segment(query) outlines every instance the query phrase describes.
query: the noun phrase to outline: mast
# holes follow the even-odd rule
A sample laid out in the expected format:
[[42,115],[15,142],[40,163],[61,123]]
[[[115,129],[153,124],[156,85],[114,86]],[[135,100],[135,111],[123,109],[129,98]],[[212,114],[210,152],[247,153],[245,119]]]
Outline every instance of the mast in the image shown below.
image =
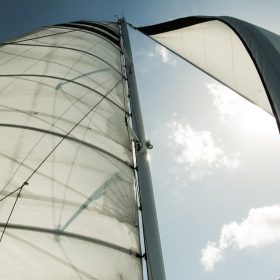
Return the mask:
[[127,79],[131,103],[132,113],[133,128],[139,140],[140,144],[138,151],[136,151],[136,157],[138,176],[140,196],[143,226],[146,251],[148,275],[150,280],[162,280],[166,279],[165,274],[160,238],[156,209],[153,190],[150,168],[149,166],[147,150],[150,144],[146,141],[143,121],[137,87],[132,55],[126,22],[124,18],[120,19],[124,52],[126,60]]

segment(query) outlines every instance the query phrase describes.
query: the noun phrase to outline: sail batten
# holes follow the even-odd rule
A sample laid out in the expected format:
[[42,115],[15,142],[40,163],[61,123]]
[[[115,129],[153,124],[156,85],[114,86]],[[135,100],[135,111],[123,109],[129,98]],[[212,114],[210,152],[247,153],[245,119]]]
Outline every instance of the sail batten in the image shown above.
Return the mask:
[[[21,230],[25,230],[29,231],[40,232],[54,235],[57,239],[64,236],[90,242],[104,246],[116,250],[126,253],[129,255],[133,255],[136,257],[141,258],[141,256],[138,252],[133,249],[129,249],[107,242],[103,241],[103,240],[77,234],[63,230],[57,229],[52,229],[36,227],[8,223],[7,228],[9,228]],[[4,227],[6,225],[4,224],[0,224],[0,227]]]

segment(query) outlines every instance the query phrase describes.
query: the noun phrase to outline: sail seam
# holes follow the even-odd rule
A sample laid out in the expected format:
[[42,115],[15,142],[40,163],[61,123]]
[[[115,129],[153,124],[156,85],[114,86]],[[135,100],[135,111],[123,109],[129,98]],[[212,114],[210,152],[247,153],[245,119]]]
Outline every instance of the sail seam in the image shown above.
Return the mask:
[[122,111],[126,113],[125,109],[124,109],[108,97],[108,94],[103,95],[103,94],[96,90],[84,84],[77,82],[73,80],[68,79],[56,76],[49,75],[31,74],[0,74],[0,78],[3,77],[36,77],[49,78],[54,79],[61,80],[78,85],[90,90],[99,95],[102,97],[102,100],[105,99],[110,102]]
[[105,25],[100,23],[89,21],[79,20],[81,21],[75,21],[74,23],[91,25],[92,26],[100,28],[107,32],[116,37],[119,37],[119,35],[116,31]]
[[65,136],[65,134],[48,130],[35,127],[27,126],[12,124],[4,123],[0,123],[0,127],[18,128],[21,129],[30,130],[40,132],[47,134],[50,134],[59,137],[65,137],[65,139],[70,140],[74,142],[76,142],[85,146],[99,151],[114,158],[115,159],[126,165],[131,165],[126,161],[125,161],[111,153],[101,148],[90,143],[84,141],[75,137],[69,136]]
[[[19,42],[18,43],[32,40],[39,39],[47,37],[52,37],[58,35],[69,33],[78,32],[75,30],[72,30],[68,31],[60,32],[53,34],[46,35],[30,38],[17,41],[13,41],[15,42]],[[0,43],[0,46],[7,44],[10,44],[8,43]],[[49,29],[44,29],[40,31],[48,30]]]
[[112,33],[107,31],[109,30],[105,30],[102,26],[99,26],[95,25],[97,26],[92,25],[87,22],[81,23],[73,22],[75,23],[71,23],[71,24],[75,24],[75,26],[78,25],[76,26],[82,27],[93,28],[93,29],[98,31],[99,33],[99,31],[103,33],[103,31],[105,36],[105,33],[108,37],[112,38],[118,42],[119,42],[119,35],[116,33]]
[[122,73],[111,64],[105,60],[89,52],[82,50],[79,49],[62,46],[45,45],[41,44],[25,44],[14,42],[10,42],[8,43],[2,43],[1,42],[0,47],[8,45],[28,46],[35,47],[43,47],[59,49],[65,49],[69,50],[76,51],[86,54],[95,58],[103,62],[109,66],[119,74],[122,76]]
[[120,46],[115,44],[109,40],[100,35],[96,33],[85,30],[84,30],[77,28],[74,29],[70,27],[56,26],[52,25],[54,26],[49,26],[50,30],[51,28],[56,29],[65,29],[70,30],[74,32],[76,32],[85,33],[90,35],[95,36],[103,40],[108,43],[119,51],[120,51]]
[[[140,254],[136,251],[135,250],[126,248],[112,243],[95,238],[70,232],[62,230],[56,229],[51,229],[39,227],[22,225],[18,224],[11,224],[11,223],[6,226],[8,228],[19,230],[23,230],[39,232],[50,234],[54,234],[58,239],[60,237],[58,236],[63,236],[77,239],[94,243],[100,245],[104,246],[126,253],[130,255],[133,255],[138,258],[142,258],[141,254]],[[0,223],[0,227],[5,227],[5,223]]]
[[65,23],[67,24],[61,24],[55,25],[55,27],[62,28],[74,28],[80,31],[84,30],[88,31],[92,34],[98,35],[102,37],[102,39],[105,39],[112,44],[118,47],[119,47],[119,40],[116,39],[111,36],[107,33],[96,28],[88,26],[77,24]]

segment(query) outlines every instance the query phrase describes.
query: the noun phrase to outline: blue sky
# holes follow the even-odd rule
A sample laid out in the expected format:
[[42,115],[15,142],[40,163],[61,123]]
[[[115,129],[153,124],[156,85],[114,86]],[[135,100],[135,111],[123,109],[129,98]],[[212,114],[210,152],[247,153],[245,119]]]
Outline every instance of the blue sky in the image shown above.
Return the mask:
[[[172,280],[237,279],[279,279],[280,216],[278,172],[280,149],[279,137],[275,123],[271,117],[220,85],[215,81],[193,67],[157,45],[150,39],[131,29],[130,33],[141,101],[147,135],[154,146],[150,156],[167,278]],[[192,15],[228,15],[240,18],[280,34],[279,12],[280,4],[277,0],[261,1],[239,1],[195,0],[183,1],[179,0],[167,1],[94,1],[85,0],[77,1],[33,1],[13,0],[1,2],[1,26],[0,39],[3,40],[35,29],[40,26],[82,19],[97,20],[114,20],[116,14],[119,18],[124,14],[129,22],[140,26]],[[203,253],[208,247],[209,256],[203,259]]]

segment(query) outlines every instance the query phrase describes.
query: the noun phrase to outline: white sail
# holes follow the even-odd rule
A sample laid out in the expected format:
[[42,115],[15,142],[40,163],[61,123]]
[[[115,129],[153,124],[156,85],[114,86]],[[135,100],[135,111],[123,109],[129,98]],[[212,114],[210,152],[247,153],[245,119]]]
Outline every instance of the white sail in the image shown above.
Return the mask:
[[279,129],[280,127],[280,100],[279,96],[280,78],[280,70],[279,66],[280,60],[280,37],[275,34],[248,23],[235,18],[227,17],[216,17],[198,16],[178,19],[169,22],[138,28],[153,39],[227,86],[266,111],[275,115]]
[[132,146],[125,119],[129,113],[121,50],[119,42],[119,26],[115,23],[80,22],[72,24],[48,27],[4,44],[0,48],[0,191],[0,218],[2,237],[0,248],[0,279],[109,279],[121,279],[142,280],[141,252],[139,243],[138,218]]

